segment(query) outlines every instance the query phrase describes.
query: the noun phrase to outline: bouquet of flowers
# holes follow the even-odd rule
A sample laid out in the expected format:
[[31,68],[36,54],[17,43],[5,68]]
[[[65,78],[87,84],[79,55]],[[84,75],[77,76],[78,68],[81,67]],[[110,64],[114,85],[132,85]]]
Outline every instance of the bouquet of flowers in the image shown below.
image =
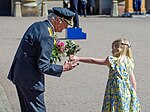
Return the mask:
[[61,62],[63,56],[64,57],[69,57],[70,55],[74,55],[79,51],[82,49],[80,48],[79,44],[76,44],[76,42],[72,40],[67,40],[65,43],[65,45],[63,42],[57,41],[56,42],[54,45],[53,52],[52,50],[52,55],[50,59],[51,61],[51,63],[57,63],[58,61]]
[[74,55],[79,51],[82,49],[80,48],[79,44],[76,44],[76,42],[72,40],[67,40],[66,43],[65,48],[66,56],[69,57],[70,55]]
[[58,60],[59,62],[63,59],[61,58],[65,56],[65,47],[63,42],[57,41],[56,42],[54,45],[51,58],[50,57],[51,63],[56,63]]

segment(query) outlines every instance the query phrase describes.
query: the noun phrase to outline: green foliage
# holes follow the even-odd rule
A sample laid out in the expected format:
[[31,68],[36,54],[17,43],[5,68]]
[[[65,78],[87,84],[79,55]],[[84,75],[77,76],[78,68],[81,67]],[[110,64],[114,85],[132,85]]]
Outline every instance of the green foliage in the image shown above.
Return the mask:
[[57,41],[55,45],[54,43],[53,51],[52,52],[52,56],[50,58],[51,63],[57,63],[58,61],[61,62],[63,56],[64,57],[69,57],[70,55],[74,55],[79,51],[82,49],[80,48],[79,44],[76,44],[76,42],[72,40],[67,40],[65,45],[63,42]]
[[53,52],[52,50],[52,55],[50,59],[51,61],[51,63],[55,63],[59,61],[59,63],[62,59],[62,56],[64,56],[64,53],[60,51],[60,49],[56,46],[58,45],[54,45]]
[[65,48],[66,50],[66,56],[70,57],[68,56],[73,55],[74,55],[79,51],[82,49],[79,47],[79,44],[77,44],[72,40],[68,40],[67,39]]

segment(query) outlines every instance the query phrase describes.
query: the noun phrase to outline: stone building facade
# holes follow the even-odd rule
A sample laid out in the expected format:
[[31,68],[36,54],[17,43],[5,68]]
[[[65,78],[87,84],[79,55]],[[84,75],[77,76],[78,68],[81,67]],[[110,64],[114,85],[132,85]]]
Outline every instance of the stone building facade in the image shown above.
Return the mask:
[[[21,8],[23,16],[25,15],[28,16],[40,16],[39,13],[40,10],[39,10],[41,6],[39,8],[39,4],[41,1],[45,1],[43,0],[0,0],[0,16],[14,16],[15,6],[15,2],[17,1],[21,1]],[[112,4],[112,0],[95,0],[95,11],[94,9],[95,14],[105,14],[109,15],[111,11]],[[146,9],[146,12],[149,8],[150,10],[150,0],[142,0],[145,2],[143,7]],[[31,3],[32,1],[32,6],[31,6],[27,3]],[[123,1],[123,0],[119,0],[119,1]],[[121,4],[124,5],[125,8],[125,4]],[[125,1],[129,1],[127,0],[125,0]]]
[[13,12],[13,1],[11,0],[0,0],[0,16],[11,16]]
[[[104,15],[102,14],[110,15],[112,6],[112,1],[114,0],[95,0],[98,1],[98,5],[96,6],[96,10],[95,10],[97,14],[101,14]],[[133,0],[117,0],[119,1],[118,4],[118,8],[120,9],[118,9],[120,13],[122,12],[126,12],[124,11],[129,12],[133,12],[133,2],[132,4]],[[142,0],[142,6],[141,11],[145,13],[147,10],[150,10],[150,0]]]
[[14,16],[15,12],[15,4],[16,2],[20,2],[21,4],[21,11],[23,16],[39,16],[39,11],[40,7],[39,9],[40,4],[37,4],[42,2],[42,0],[0,0],[0,16]]

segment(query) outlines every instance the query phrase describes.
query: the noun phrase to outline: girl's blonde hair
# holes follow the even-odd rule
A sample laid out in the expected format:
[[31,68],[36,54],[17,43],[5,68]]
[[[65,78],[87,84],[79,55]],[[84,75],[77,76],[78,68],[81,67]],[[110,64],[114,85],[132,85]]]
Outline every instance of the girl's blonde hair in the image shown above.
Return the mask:
[[[122,62],[123,62],[127,63],[126,67],[128,72],[129,72],[133,71],[134,67],[134,61],[132,55],[131,49],[131,45],[130,45],[128,40],[127,42],[127,39],[122,38],[120,39],[115,40],[112,44],[112,48],[116,50],[117,52],[114,54],[112,55],[117,55],[115,56],[119,58],[117,60],[117,64],[119,67]],[[130,59],[125,58],[127,57]]]
[[133,60],[131,48],[131,44],[130,46],[129,41],[126,40],[128,39],[122,38],[118,39],[117,38],[114,42],[113,40],[112,47],[114,46],[117,47],[118,51],[117,55],[118,53],[118,58],[120,59],[125,56],[129,57],[132,61]]

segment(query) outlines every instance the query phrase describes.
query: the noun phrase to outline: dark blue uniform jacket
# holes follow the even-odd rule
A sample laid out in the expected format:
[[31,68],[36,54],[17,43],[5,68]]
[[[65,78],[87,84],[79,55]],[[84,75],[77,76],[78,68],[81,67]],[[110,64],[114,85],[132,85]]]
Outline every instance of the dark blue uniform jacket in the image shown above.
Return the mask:
[[40,91],[45,91],[44,76],[44,74],[60,77],[63,70],[63,67],[60,65],[58,65],[50,63],[50,59],[52,51],[54,44],[54,40],[52,36],[50,36],[50,34],[48,30],[48,28],[51,28],[51,26],[48,20],[43,21],[37,22],[36,22],[29,27],[25,33],[21,41],[15,56],[11,67],[9,72],[8,79],[12,81],[15,85],[23,87],[29,89],[34,89]]

